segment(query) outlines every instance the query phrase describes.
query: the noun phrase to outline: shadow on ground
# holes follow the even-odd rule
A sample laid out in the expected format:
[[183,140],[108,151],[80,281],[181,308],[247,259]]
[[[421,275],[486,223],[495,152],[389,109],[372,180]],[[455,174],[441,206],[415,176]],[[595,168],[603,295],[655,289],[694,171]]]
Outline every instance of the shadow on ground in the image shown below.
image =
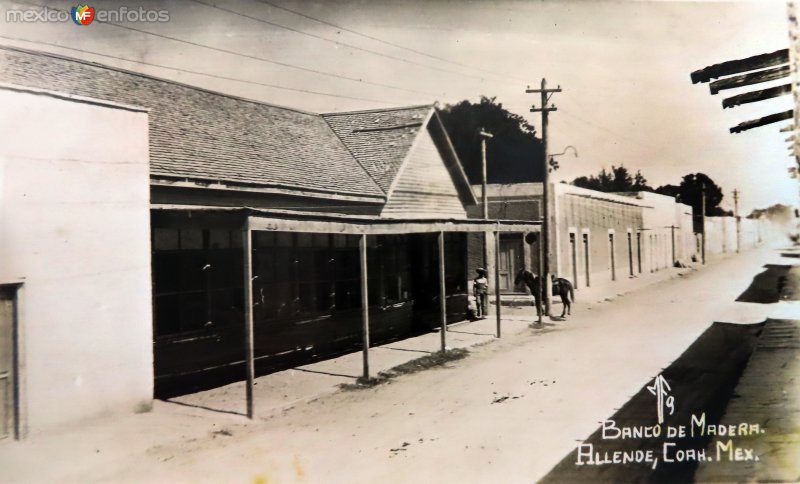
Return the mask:
[[183,402],[172,399],[164,399],[163,401],[166,403],[181,406],[199,409],[218,413],[234,415],[241,416],[247,416],[246,413],[216,408],[211,407],[198,404],[190,403]]
[[[765,323],[739,325],[727,323],[714,323],[676,360],[661,373],[670,387],[669,395],[674,397],[674,413],[669,416],[666,411],[663,427],[684,425],[690,427],[692,416],[705,413],[706,425],[718,424],[752,352]],[[595,465],[586,463],[587,459],[583,458],[584,465],[577,465],[579,447],[562,459],[540,482],[549,483],[580,482],[626,483],[631,482],[693,482],[698,462],[663,462],[663,446],[666,441],[677,444],[669,449],[673,458],[679,450],[706,449],[711,438],[707,435],[680,439],[667,439],[665,433],[658,438],[618,439],[604,439],[601,426],[582,444],[591,444],[593,453],[613,455],[615,451],[651,451],[658,460],[655,468],[647,462],[636,463]],[[648,382],[632,398],[609,419],[615,422],[616,427],[653,426],[657,424],[657,398],[647,389],[653,382]],[[588,447],[582,447],[585,453]]]
[[800,266],[789,265],[767,264],[764,271],[754,277],[750,285],[735,301],[740,302],[770,304],[785,300],[800,300]]

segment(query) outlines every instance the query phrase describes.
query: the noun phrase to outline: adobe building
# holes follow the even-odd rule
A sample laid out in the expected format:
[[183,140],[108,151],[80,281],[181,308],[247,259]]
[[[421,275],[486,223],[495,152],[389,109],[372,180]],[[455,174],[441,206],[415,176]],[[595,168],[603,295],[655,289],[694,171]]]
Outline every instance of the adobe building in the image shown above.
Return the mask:
[[[673,266],[676,261],[689,262],[696,251],[695,236],[692,231],[691,207],[675,202],[674,198],[649,192],[620,193],[607,193],[586,189],[563,183],[551,185],[551,273],[571,280],[577,288],[609,284],[621,278],[637,277]],[[490,218],[510,217],[537,221],[541,220],[542,183],[537,183],[487,184],[488,211]],[[514,286],[514,277],[521,267],[537,273],[539,252],[539,247],[522,233],[501,233],[499,243],[499,285],[501,293],[516,293],[522,289]],[[482,242],[478,236],[470,236],[470,261],[475,264],[482,259]],[[488,243],[488,263],[491,269],[495,258],[493,252],[494,243]],[[482,207],[470,207],[472,217],[482,217]],[[480,185],[473,185],[473,189],[479,196],[482,189]]]

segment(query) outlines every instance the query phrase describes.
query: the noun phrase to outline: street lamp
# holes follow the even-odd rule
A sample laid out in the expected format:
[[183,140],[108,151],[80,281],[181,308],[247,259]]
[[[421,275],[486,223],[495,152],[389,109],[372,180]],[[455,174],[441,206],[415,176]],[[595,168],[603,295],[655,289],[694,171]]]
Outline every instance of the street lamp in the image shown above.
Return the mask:
[[557,162],[555,162],[554,157],[559,156],[565,155],[568,151],[572,150],[576,159],[578,156],[578,152],[576,148],[571,145],[567,145],[562,153],[552,154],[550,156],[549,168],[554,170],[558,168]]

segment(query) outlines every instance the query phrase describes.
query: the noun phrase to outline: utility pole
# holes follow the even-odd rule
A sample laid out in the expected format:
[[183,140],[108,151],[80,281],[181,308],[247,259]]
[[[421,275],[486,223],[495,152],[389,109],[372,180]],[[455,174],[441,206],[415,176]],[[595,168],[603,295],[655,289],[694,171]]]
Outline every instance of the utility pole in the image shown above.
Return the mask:
[[529,112],[541,112],[542,120],[542,158],[544,166],[543,177],[542,211],[541,242],[541,257],[543,264],[543,274],[541,274],[540,288],[543,293],[540,300],[544,301],[544,311],[546,315],[550,315],[551,284],[550,277],[550,229],[549,194],[549,160],[547,144],[547,138],[548,116],[549,112],[558,110],[555,106],[547,106],[553,93],[562,91],[559,85],[556,89],[546,89],[546,79],[542,78],[540,89],[526,89],[526,93],[541,93],[541,105],[538,109],[534,104]]
[[706,222],[705,218],[706,208],[706,203],[705,184],[701,182],[701,205],[702,235],[701,256],[702,264],[706,264]]
[[675,229],[678,228],[674,225],[670,225],[671,233],[671,247],[672,263],[672,267],[675,267],[677,262],[676,255],[676,250]]
[[[483,219],[487,221],[489,217],[488,212],[487,174],[486,143],[487,139],[491,139],[493,135],[483,130],[483,128],[478,132],[481,138],[482,160],[482,197]],[[483,267],[488,270],[488,233],[484,233],[483,256]],[[496,290],[499,290],[499,286],[498,281],[495,280]]]
[[733,190],[734,204],[734,210],[736,233],[736,252],[739,253],[740,251],[741,238],[740,233],[740,220],[738,208],[739,194],[738,188]]

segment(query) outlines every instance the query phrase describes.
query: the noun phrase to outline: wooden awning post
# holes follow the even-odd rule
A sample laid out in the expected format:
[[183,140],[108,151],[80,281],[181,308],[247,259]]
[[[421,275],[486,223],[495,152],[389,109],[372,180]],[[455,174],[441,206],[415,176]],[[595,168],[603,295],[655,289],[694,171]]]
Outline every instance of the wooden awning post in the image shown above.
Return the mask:
[[494,232],[495,244],[495,269],[494,280],[496,299],[496,312],[497,322],[496,337],[501,338],[501,300],[499,282],[500,243],[499,242],[499,231]]
[[367,249],[367,234],[362,234],[360,238],[360,265],[361,287],[362,321],[363,357],[363,376],[364,380],[368,380],[370,375],[369,370],[369,349],[370,345],[369,330],[369,316],[368,293]]
[[446,335],[447,327],[446,298],[445,275],[445,261],[444,238],[444,231],[439,232],[438,240],[439,252],[439,277],[440,299],[441,332],[441,350],[444,354],[446,350]]
[[537,268],[537,278],[539,283],[538,294],[535,295],[535,303],[538,314],[538,323],[539,325],[543,324],[543,315],[544,311],[543,296],[542,288],[546,288],[546,284],[542,284],[542,279],[544,271],[543,264],[543,253],[541,239],[541,231],[536,238],[537,244],[538,263]]
[[247,218],[242,233],[243,237],[244,275],[245,305],[245,324],[246,374],[246,412],[249,419],[254,419],[254,398],[253,394],[254,382],[254,326],[253,322],[252,259],[252,245],[250,223]]

